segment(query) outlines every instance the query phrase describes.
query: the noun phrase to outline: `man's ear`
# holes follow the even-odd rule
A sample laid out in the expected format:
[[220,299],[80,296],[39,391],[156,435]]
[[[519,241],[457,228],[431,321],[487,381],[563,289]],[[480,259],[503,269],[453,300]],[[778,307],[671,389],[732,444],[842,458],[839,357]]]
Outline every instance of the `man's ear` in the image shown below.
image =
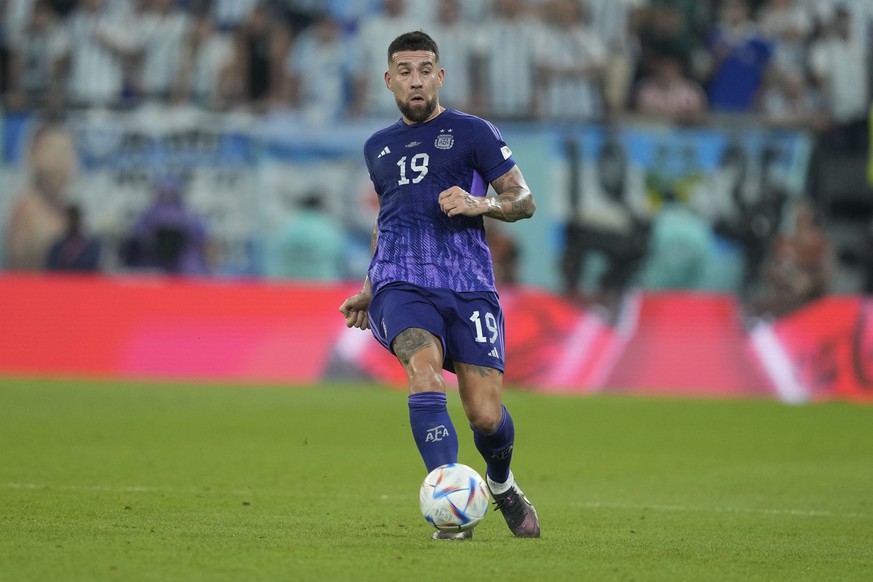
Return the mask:
[[390,91],[391,89],[391,77],[388,70],[384,74],[384,81],[386,86]]

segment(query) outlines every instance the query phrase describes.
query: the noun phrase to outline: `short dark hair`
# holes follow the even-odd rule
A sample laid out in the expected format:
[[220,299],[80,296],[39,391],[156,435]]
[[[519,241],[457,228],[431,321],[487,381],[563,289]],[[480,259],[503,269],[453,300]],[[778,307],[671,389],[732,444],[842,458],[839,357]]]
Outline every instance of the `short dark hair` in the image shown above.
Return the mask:
[[420,30],[402,34],[393,40],[388,47],[388,62],[390,63],[394,54],[401,51],[428,51],[434,53],[437,62],[439,62],[439,50],[437,44],[432,37]]

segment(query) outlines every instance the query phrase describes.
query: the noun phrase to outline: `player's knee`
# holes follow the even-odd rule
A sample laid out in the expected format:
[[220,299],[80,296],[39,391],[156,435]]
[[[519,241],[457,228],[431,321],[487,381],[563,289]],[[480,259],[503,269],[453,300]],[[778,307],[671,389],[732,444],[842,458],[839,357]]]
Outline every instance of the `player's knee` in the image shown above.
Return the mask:
[[481,410],[472,410],[468,412],[468,420],[472,428],[479,432],[486,434],[490,434],[497,430],[502,419],[502,409],[495,411],[488,409]]

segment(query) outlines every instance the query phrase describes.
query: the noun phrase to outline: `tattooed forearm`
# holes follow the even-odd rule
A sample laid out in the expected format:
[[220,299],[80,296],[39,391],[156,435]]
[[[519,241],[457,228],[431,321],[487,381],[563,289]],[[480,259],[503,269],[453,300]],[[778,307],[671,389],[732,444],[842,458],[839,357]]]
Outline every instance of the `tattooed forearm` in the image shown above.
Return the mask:
[[434,336],[425,330],[418,328],[408,328],[399,334],[394,340],[392,344],[392,348],[396,356],[404,366],[408,364],[415,353],[424,348],[432,344],[435,340]]
[[489,208],[485,215],[506,222],[512,222],[522,219],[530,218],[534,214],[536,207],[533,195],[530,191],[520,170],[516,166],[492,182],[493,187],[497,195],[488,199]]

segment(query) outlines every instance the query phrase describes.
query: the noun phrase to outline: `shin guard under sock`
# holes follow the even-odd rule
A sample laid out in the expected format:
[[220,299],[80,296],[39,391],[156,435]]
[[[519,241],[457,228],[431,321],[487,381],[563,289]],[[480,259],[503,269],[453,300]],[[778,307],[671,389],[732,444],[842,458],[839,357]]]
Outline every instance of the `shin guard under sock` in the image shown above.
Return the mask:
[[447,409],[447,399],[445,393],[435,392],[422,392],[409,395],[408,400],[410,424],[414,439],[428,472],[444,464],[457,462],[459,445],[458,437]]
[[487,463],[487,474],[493,482],[502,483],[509,479],[514,442],[514,426],[512,418],[504,406],[502,419],[496,430],[488,435],[473,428],[475,446]]

